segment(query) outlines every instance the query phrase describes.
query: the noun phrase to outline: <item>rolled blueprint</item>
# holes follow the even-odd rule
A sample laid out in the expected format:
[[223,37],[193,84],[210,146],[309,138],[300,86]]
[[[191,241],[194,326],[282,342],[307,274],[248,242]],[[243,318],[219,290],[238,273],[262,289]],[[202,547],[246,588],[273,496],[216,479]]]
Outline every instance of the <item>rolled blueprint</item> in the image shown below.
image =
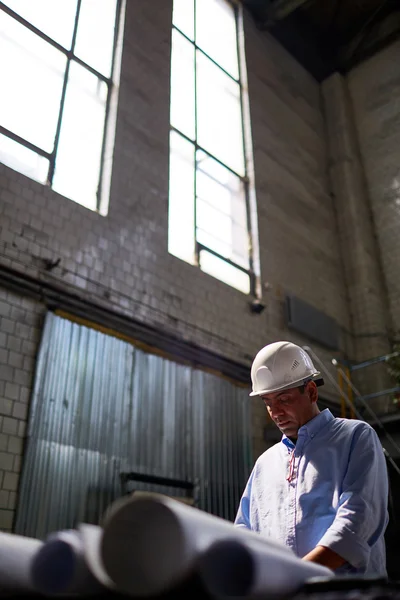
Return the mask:
[[226,598],[230,596],[243,596],[248,598],[260,596],[277,596],[290,594],[296,591],[307,581],[316,577],[334,577],[333,573],[330,569],[314,563],[301,560],[294,555],[280,553],[263,540],[251,540],[247,536],[242,539],[228,539],[214,543],[199,559],[198,570],[205,586],[211,595]]
[[67,530],[54,533],[49,536],[33,560],[32,567],[32,578],[35,588],[40,592],[47,595],[62,594],[71,594],[88,595],[98,593],[103,587],[94,575],[88,565],[89,555],[85,547],[85,539],[80,531]]
[[[130,594],[143,596],[157,594],[171,588],[195,571],[200,558],[214,543],[228,539],[240,541],[248,539],[254,542],[252,547],[249,541],[249,548],[258,547],[257,542],[265,545],[266,550],[278,557],[292,558],[296,563],[300,562],[289,549],[275,542],[262,541],[257,534],[241,528],[236,528],[229,522],[163,496],[149,495],[117,502],[109,514],[105,523],[102,541],[102,556],[105,569],[120,591]],[[254,561],[258,560],[258,554]]]
[[43,544],[40,540],[12,534],[0,533],[0,590],[5,590],[9,589],[16,590],[35,591],[31,576],[31,567],[33,559],[40,550]]
[[84,548],[85,558],[92,573],[101,585],[110,589],[115,589],[115,584],[105,569],[101,553],[101,546],[104,533],[102,528],[98,526],[86,524],[82,524],[78,527],[81,534]]

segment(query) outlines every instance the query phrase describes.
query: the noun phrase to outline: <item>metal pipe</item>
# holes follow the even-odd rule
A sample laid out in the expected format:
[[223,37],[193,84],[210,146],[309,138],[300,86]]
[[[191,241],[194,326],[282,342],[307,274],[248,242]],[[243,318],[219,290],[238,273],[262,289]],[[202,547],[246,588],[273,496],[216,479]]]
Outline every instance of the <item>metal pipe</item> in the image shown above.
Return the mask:
[[365,401],[382,396],[386,394],[397,393],[395,392],[400,392],[400,386],[395,387],[376,392],[363,396],[362,397],[364,401]]
[[354,365],[350,365],[349,367],[350,371],[353,371],[368,367],[369,366],[376,363],[385,362],[389,359],[393,357],[399,356],[400,352],[394,352],[389,354],[380,356]]

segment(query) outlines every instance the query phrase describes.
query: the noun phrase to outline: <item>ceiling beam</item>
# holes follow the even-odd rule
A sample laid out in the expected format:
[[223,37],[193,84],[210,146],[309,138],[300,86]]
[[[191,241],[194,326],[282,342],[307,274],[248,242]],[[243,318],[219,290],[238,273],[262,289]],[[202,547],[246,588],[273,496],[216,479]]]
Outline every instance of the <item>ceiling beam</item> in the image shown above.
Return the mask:
[[366,27],[362,27],[346,44],[342,44],[339,48],[338,59],[338,67],[342,72],[346,72],[352,69],[356,65],[372,56],[387,46],[400,39],[400,9],[398,8],[389,6],[387,11],[382,11],[380,18],[368,23]]
[[242,0],[244,4],[252,14],[259,29],[266,30],[282,45],[320,82],[336,71],[346,73],[359,64],[392,43],[400,39],[400,0],[388,0],[367,14],[363,13],[358,20],[346,29],[339,31],[332,28],[328,31],[324,28],[319,28],[311,22],[308,11],[297,9],[316,0]]
[[285,18],[295,11],[299,8],[308,3],[311,0],[277,0],[273,2],[269,2],[269,7],[267,10],[267,16],[273,21],[277,21]]
[[286,18],[298,9],[314,0],[244,0],[244,4],[246,5],[257,14],[258,19],[263,27],[267,27]]

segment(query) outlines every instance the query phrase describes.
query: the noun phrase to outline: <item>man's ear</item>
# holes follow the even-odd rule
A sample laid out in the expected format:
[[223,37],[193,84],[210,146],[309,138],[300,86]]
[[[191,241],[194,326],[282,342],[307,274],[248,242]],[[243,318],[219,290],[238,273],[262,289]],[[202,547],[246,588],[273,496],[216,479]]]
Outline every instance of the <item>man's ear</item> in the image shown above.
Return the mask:
[[309,397],[312,403],[313,403],[317,402],[318,398],[318,392],[317,387],[314,381],[310,381],[307,386],[307,389]]

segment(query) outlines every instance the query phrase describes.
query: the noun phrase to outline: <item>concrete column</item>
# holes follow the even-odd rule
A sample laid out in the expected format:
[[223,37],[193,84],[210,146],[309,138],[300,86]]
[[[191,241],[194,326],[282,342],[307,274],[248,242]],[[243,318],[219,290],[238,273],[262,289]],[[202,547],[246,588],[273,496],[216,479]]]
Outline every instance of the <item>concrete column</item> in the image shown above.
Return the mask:
[[[361,159],[353,115],[353,109],[345,80],[340,74],[336,73],[322,83],[322,93],[326,120],[329,174],[330,184],[336,210],[338,229],[345,279],[348,291],[354,344],[352,359],[358,362],[387,353],[390,349],[389,334],[389,316],[387,295],[380,263],[380,257],[371,213],[365,174]],[[385,366],[381,364],[361,371],[357,382],[365,394],[384,389],[390,385]],[[383,413],[388,407],[388,398],[373,402],[373,407]]]

